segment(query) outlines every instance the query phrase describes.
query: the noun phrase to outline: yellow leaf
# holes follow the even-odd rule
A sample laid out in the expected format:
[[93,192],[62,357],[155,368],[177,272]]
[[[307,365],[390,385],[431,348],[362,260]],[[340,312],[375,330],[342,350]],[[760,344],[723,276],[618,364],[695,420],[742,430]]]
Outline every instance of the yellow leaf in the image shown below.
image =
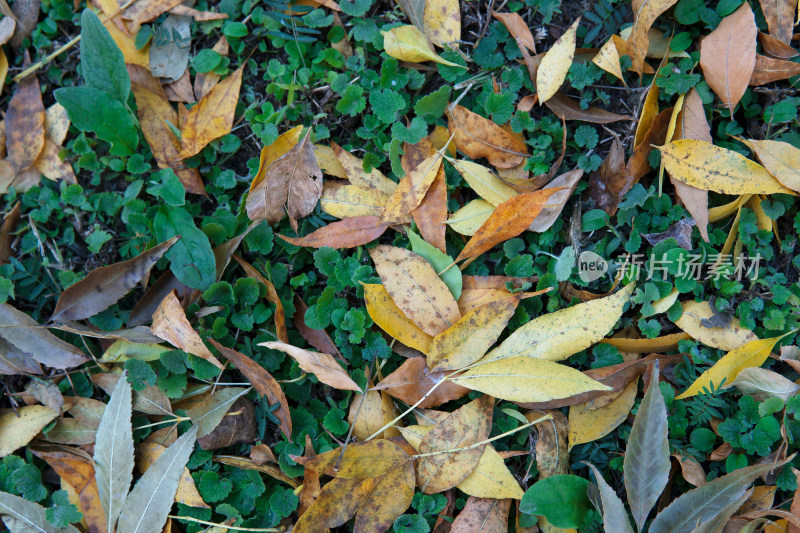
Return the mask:
[[[460,483],[455,487],[469,495],[484,498],[502,499],[506,498],[521,499],[523,492],[517,481],[504,463],[502,456],[489,444],[485,448],[483,454],[474,470]],[[400,434],[418,451],[421,440],[436,426],[430,425],[415,425],[400,429]]]
[[235,109],[238,101],[242,78],[242,66],[215,86],[194,106],[186,113],[181,123],[181,141],[182,147],[179,157],[188,158],[198,153],[211,141],[230,132],[233,124]]
[[772,232],[773,230],[773,220],[768,217],[761,206],[762,200],[759,196],[753,196],[746,204],[747,207],[754,211],[757,221],[757,229]]
[[373,216],[380,217],[389,196],[379,191],[355,186],[344,183],[334,183],[329,181],[324,183],[322,196],[320,200],[322,211],[338,218]]
[[445,47],[449,43],[454,43],[461,39],[461,12],[459,4],[459,0],[427,0],[424,5],[423,18],[423,30],[425,35],[436,45],[440,47]]
[[580,20],[580,16],[561,37],[555,42],[553,46],[543,57],[536,73],[536,91],[539,97],[540,106],[554,95],[565,80],[573,61],[576,45],[576,34]]
[[635,401],[638,388],[638,378],[632,381],[623,389],[622,394],[609,403],[598,408],[592,408],[592,403],[583,403],[571,406],[569,412],[569,449],[576,445],[595,441],[607,435],[625,421]]
[[[669,58],[682,57],[689,57],[689,54],[684,51],[678,52],[671,50],[669,46],[671,38],[667,36],[664,32],[656,28],[650,28],[647,34],[649,41],[645,57],[661,59],[665,57]],[[632,32],[633,26],[621,30],[618,36],[627,41]]]
[[303,127],[301,124],[280,135],[271,145],[263,147],[261,151],[259,169],[250,186],[250,192],[252,193],[256,186],[264,179],[267,168],[273,163],[285,155],[294,146],[299,142]]
[[686,301],[681,303],[683,310],[683,315],[674,323],[680,328],[698,341],[712,347],[727,351],[731,351],[757,339],[756,335],[750,330],[739,325],[738,321],[734,316],[729,324],[724,327],[705,327],[700,321],[712,318],[715,313],[711,308],[709,302]]
[[346,177],[352,185],[368,189],[374,189],[386,195],[392,195],[398,185],[388,178],[379,170],[373,167],[368,173],[363,170],[363,161],[334,143],[332,146],[332,150],[344,171]]
[[42,405],[31,405],[17,408],[16,412],[11,409],[0,410],[0,457],[5,457],[19,448],[26,445],[48,424],[58,416],[58,411]]
[[295,360],[303,371],[314,374],[321,382],[340,390],[362,391],[360,387],[353,381],[332,355],[320,352],[314,352],[300,348],[278,341],[268,341],[258,345],[284,352]]
[[337,159],[334,151],[331,147],[322,145],[314,145],[314,151],[319,167],[327,174],[343,179],[347,179],[347,174],[341,162]]
[[748,202],[752,195],[743,195],[727,204],[709,209],[709,222],[716,222],[738,212],[741,205]]
[[601,340],[600,342],[609,344],[616,347],[621,351],[626,352],[641,353],[664,352],[671,350],[677,349],[679,340],[686,340],[692,337],[686,333],[677,333],[649,339],[610,338]]
[[145,47],[140,50],[135,47],[134,37],[125,34],[115,25],[113,21],[109,20],[104,23],[104,27],[108,30],[111,36],[123,54],[125,62],[145,67],[149,67],[149,42]]
[[630,35],[627,40],[628,48],[628,54],[632,60],[632,68],[636,73],[641,73],[644,67],[644,60],[649,48],[649,32],[652,25],[659,16],[677,2],[677,0],[634,0],[632,6],[634,17],[634,23]]
[[426,36],[416,26],[410,25],[406,25],[393,28],[390,30],[381,32],[384,38],[384,49],[388,55],[397,59],[414,63],[418,63],[426,61],[432,61],[449,66],[466,68],[465,67],[441,58],[431,47]]
[[[353,428],[353,433],[357,440],[364,441],[373,434],[395,418],[397,414],[394,409],[390,396],[382,391],[368,391],[362,402],[362,393],[355,394],[351,402],[347,420]],[[399,435],[398,429],[390,426],[376,438],[387,438]]]
[[762,166],[734,151],[719,147],[705,141],[693,139],[681,139],[659,147],[665,168],[673,178],[692,186],[705,190],[728,194],[773,194],[777,193],[794,194],[791,190],[785,188]]
[[477,199],[471,201],[454,213],[446,222],[453,230],[462,235],[472,236],[488,219],[495,210],[495,206],[488,202],[482,199]]
[[454,325],[434,338],[427,352],[428,367],[433,371],[454,370],[463,368],[480,359],[490,347],[494,344],[514,313],[520,300],[519,295],[512,295],[475,308],[468,312]]
[[[191,507],[209,508],[200,495],[190,474],[188,468],[184,467],[183,472],[180,478],[175,498],[175,502],[187,505]],[[143,442],[137,446],[137,466],[142,473],[146,472],[155,462],[158,458],[167,448],[157,443]]]
[[600,49],[591,62],[616,77],[625,83],[624,77],[621,69],[619,53],[613,39],[609,39]]
[[382,221],[395,221],[410,213],[419,206],[437,175],[442,165],[442,157],[438,152],[420,162],[417,167],[402,178],[389,199],[382,214]]
[[658,77],[657,73],[650,86],[642,108],[634,137],[633,147],[637,147],[642,142],[649,131],[659,113],[659,106],[658,102],[660,89],[655,82]]
[[757,339],[731,351],[718,360],[715,364],[694,381],[686,391],[675,398],[684,399],[702,393],[704,388],[730,386],[743,369],[753,367],[760,367],[769,356],[771,351],[779,340],[795,332],[791,331],[779,337],[764,339]]
[[680,292],[674,288],[668,295],[653,302],[652,306],[654,310],[654,314],[659,314],[667,312],[672,305],[676,302]]
[[397,307],[423,331],[430,335],[435,336],[449,328],[461,318],[461,314],[453,295],[428,262],[420,256],[408,250],[386,245],[380,245],[368,250],[386,290],[391,296]]
[[473,162],[448,158],[448,160],[456,169],[475,192],[485,200],[494,206],[496,206],[513,197],[518,195],[517,191],[502,181],[492,172],[488,168]]
[[552,361],[522,356],[514,356],[503,359],[477,363],[470,370],[448,379],[454,383],[502,399],[515,402],[543,402],[570,397],[584,392],[613,390],[611,388],[592,379],[575,369]]
[[364,291],[364,297],[368,313],[374,322],[389,335],[405,345],[420,351],[426,354],[433,338],[417,327],[412,321],[407,318],[394,302],[382,284],[362,284]]
[[780,141],[745,139],[738,139],[753,151],[758,159],[772,176],[785,186],[796,191],[800,190],[800,150],[788,143]]
[[623,309],[632,294],[635,284],[632,283],[613,295],[583,303],[535,318],[515,331],[497,348],[485,355],[484,361],[493,361],[519,356],[556,361],[562,360],[589,347],[603,338],[613,327],[622,315]]

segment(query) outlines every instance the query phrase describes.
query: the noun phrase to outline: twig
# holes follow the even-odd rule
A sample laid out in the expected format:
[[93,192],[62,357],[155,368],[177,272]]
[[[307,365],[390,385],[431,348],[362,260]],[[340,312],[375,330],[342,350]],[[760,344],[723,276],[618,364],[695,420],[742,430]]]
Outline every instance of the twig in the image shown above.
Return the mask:
[[205,525],[239,531],[275,533],[283,532],[284,528],[250,528],[240,527],[207,521],[187,516],[168,515],[169,518],[188,521]]

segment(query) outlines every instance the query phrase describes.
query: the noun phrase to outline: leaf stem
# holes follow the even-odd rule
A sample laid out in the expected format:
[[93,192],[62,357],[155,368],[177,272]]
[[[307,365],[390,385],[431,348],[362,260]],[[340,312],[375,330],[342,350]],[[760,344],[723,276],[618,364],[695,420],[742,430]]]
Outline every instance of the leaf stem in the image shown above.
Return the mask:
[[271,528],[250,528],[240,527],[207,521],[187,516],[168,515],[169,518],[188,521],[205,525],[238,531],[274,533],[278,533],[284,531],[283,529]]

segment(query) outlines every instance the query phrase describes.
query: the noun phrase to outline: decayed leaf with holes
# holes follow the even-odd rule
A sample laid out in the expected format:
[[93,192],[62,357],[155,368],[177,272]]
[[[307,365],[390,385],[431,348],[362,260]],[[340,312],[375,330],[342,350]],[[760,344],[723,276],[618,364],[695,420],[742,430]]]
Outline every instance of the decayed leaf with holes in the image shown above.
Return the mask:
[[577,31],[581,18],[577,18],[567,30],[546,53],[539,64],[536,74],[536,92],[539,97],[540,105],[550,99],[559,89],[565,80],[573,61],[576,45]]
[[520,300],[520,294],[514,294],[475,308],[467,313],[452,327],[438,335],[433,339],[427,352],[428,367],[432,370],[455,370],[463,368],[480,359],[485,353],[496,341],[513,315]]
[[[516,479],[505,465],[503,458],[491,445],[487,444],[474,470],[462,481],[455,487],[471,496],[498,499],[510,498],[521,499],[523,492]],[[436,426],[432,425],[415,425],[399,428],[400,433],[413,448],[418,451],[421,440]],[[447,417],[450,413],[442,413],[442,419]]]
[[320,200],[322,211],[333,216],[341,219],[355,217],[365,217],[370,216],[381,217],[386,203],[390,196],[375,189],[369,189],[347,184],[346,182],[337,183],[325,182]]
[[795,62],[772,58],[757,53],[755,66],[749,82],[750,86],[757,86],[786,79],[800,74],[800,64]]
[[556,189],[545,189],[518,195],[500,204],[492,213],[486,221],[475,233],[462,250],[455,261],[476,257],[491,249],[496,245],[517,236],[527,229],[541,211],[548,203],[550,197],[559,191]]
[[800,191],[800,150],[788,143],[780,141],[745,139],[739,140],[750,148],[769,173],[783,185],[795,191]]
[[683,311],[681,317],[674,323],[680,328],[698,341],[714,348],[728,351],[733,350],[757,339],[756,335],[750,330],[740,325],[738,320],[733,316],[729,323],[724,323],[718,326],[707,322],[716,316],[708,301],[698,302],[691,300],[681,303]]
[[213,140],[231,132],[236,107],[239,97],[243,71],[240,67],[219,83],[204,96],[181,119],[181,150],[179,154],[179,158],[188,158],[198,153]]
[[488,220],[495,208],[492,204],[482,199],[477,199],[471,201],[454,213],[446,222],[453,230],[462,235],[473,236],[482,225]]
[[379,245],[369,251],[384,287],[400,310],[422,330],[429,335],[434,336],[449,328],[461,318],[460,310],[452,294],[427,261],[420,256],[408,250],[386,245]]
[[732,14],[724,18],[720,24],[710,34],[703,38],[700,44],[700,64],[705,80],[724,105],[732,110],[738,104],[747,88],[756,63],[756,46],[757,28],[754,15],[748,3],[745,3]]
[[44,427],[57,418],[58,412],[48,407],[40,405],[18,407],[16,413],[11,409],[0,410],[0,457],[4,457],[19,448],[28,444]]
[[292,436],[292,423],[288,403],[285,395],[279,384],[266,369],[245,355],[232,349],[223,346],[213,339],[209,339],[213,346],[243,374],[253,386],[258,393],[266,397],[270,405],[279,404],[278,409],[273,413],[280,420],[280,429],[288,439]]
[[322,193],[322,172],[317,163],[310,137],[310,129],[302,139],[280,158],[275,161],[267,168],[264,179],[257,184],[248,197],[246,205],[248,215],[252,221],[264,219],[271,223],[279,222],[287,211],[291,221],[295,221],[308,215],[313,211]]
[[798,4],[797,0],[760,0],[760,5],[768,26],[770,35],[784,43],[790,44],[793,36],[795,13]]
[[733,151],[713,145],[705,141],[693,139],[681,139],[657,148],[661,151],[663,163],[670,176],[680,181],[704,190],[728,194],[774,194],[778,193],[793,194],[793,192],[783,186],[762,166]]
[[423,161],[413,170],[403,177],[388,200],[381,217],[385,221],[396,221],[411,213],[415,208],[419,206],[433,182],[439,173],[442,165],[442,155],[435,153]]
[[422,27],[425,36],[434,44],[440,47],[447,47],[449,43],[455,43],[461,39],[461,13],[459,0],[426,0],[423,12]]
[[461,106],[457,105],[448,110],[448,124],[455,146],[459,150],[472,159],[486,158],[492,165],[498,168],[510,168],[518,166],[529,155],[527,147],[523,140],[497,125],[492,121],[482,117]]
[[502,359],[479,362],[466,372],[449,378],[450,382],[502,399],[515,402],[545,402],[550,400],[566,398],[590,391],[607,391],[612,389],[590,378],[573,368],[547,360],[521,356],[512,356]]
[[485,200],[494,206],[498,206],[509,199],[519,195],[515,189],[503,181],[494,173],[486,167],[470,161],[448,158],[448,162],[452,164],[459,173],[474,191]]
[[677,0],[633,0],[632,8],[634,15],[634,23],[630,35],[627,40],[627,51],[632,60],[632,69],[641,75],[644,67],[644,61],[648,51],[649,45],[649,32],[652,25],[658,17],[677,2]]
[[90,317],[106,309],[115,303],[132,289],[143,279],[149,275],[150,270],[163,255],[180,237],[177,236],[145,251],[130,260],[92,270],[86,277],[69,287],[60,295],[52,317],[53,321],[78,320]]
[[437,54],[430,45],[426,36],[420,29],[412,25],[406,25],[393,28],[388,31],[380,31],[384,39],[384,49],[388,55],[402,61],[407,61],[413,63],[419,63],[427,61],[431,61],[450,66],[463,68],[462,66],[444,59]]
[[600,49],[591,62],[614,76],[624,83],[625,83],[620,63],[620,55],[613,39],[609,39]]
[[604,337],[613,327],[622,315],[623,309],[633,292],[635,284],[631,284],[612,295],[566,308],[535,318],[515,331],[497,348],[488,353],[484,359],[489,362],[513,356],[521,356],[559,361],[589,347]]
[[363,161],[345,150],[335,143],[331,143],[331,147],[336,158],[339,162],[344,171],[345,175],[339,177],[346,177],[351,184],[358,187],[369,189],[374,189],[386,195],[392,195],[398,185],[387,177],[378,169],[373,167],[369,172],[365,172],[363,166]]
[[[488,438],[491,429],[492,411],[494,400],[491,396],[485,395],[459,408],[449,415],[424,436],[419,446],[419,451],[422,456],[417,458],[416,465],[417,483],[422,493],[431,494],[443,491],[458,485],[474,470],[483,454],[486,444],[476,445]],[[448,451],[473,446],[469,449],[461,451]],[[424,456],[431,453],[435,455]]]
[[383,221],[376,217],[371,216],[367,217],[353,217],[330,223],[301,238],[294,238],[278,234],[282,239],[296,246],[313,248],[330,247],[338,249],[352,248],[370,243],[380,237],[389,226],[390,222]]
[[[176,502],[192,507],[205,508],[210,508],[208,504],[203,500],[197,489],[188,469],[184,467],[179,481],[175,498]],[[166,450],[167,447],[159,444],[147,442],[142,442],[136,447],[137,467],[144,474]]]
[[[389,395],[381,391],[367,391],[364,397],[360,392],[354,395],[349,408],[347,420],[353,429],[353,434],[357,440],[364,441],[387,424],[394,420],[398,413],[394,407],[393,401]],[[396,427],[390,427],[376,435],[376,439],[394,437],[401,434]]]
[[399,368],[376,385],[373,390],[384,390],[392,396],[410,405],[415,403],[430,393],[419,405],[420,408],[434,407],[462,397],[467,394],[470,390],[448,380],[444,383],[439,385],[431,392],[432,387],[437,384],[449,373],[443,372],[431,372],[426,365],[425,357],[412,357],[404,362]]
[[394,302],[384,286],[379,284],[362,284],[367,311],[374,322],[389,335],[405,345],[420,351],[425,354],[434,338],[418,328],[412,321],[407,318]]
[[152,333],[177,348],[206,360],[220,369],[224,368],[217,358],[206,348],[197,332],[192,328],[178,299],[174,292],[170,292],[163,300],[153,315]]
[[676,399],[688,398],[702,393],[705,388],[711,389],[712,385],[716,388],[733,383],[743,369],[753,367],[759,367],[764,363],[779,340],[795,332],[790,332],[778,337],[754,340],[742,346],[732,350],[722,357],[691,384],[688,389],[676,397]]
[[282,342],[273,341],[261,343],[258,345],[284,352],[295,360],[303,371],[313,374],[323,383],[340,390],[362,391],[360,387],[351,379],[347,373],[336,361],[332,355],[319,352],[314,352],[293,346]]

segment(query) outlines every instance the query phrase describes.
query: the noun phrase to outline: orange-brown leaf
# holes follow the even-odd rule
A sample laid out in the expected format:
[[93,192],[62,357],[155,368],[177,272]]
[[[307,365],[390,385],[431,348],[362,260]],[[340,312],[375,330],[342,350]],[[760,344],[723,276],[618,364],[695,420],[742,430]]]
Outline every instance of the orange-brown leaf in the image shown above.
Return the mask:
[[159,306],[153,314],[153,322],[151,329],[153,334],[185,352],[195,355],[204,359],[220,369],[224,368],[217,358],[206,348],[197,332],[192,328],[174,291],[168,294],[161,302]]
[[[445,235],[446,229],[445,222],[447,218],[447,193],[444,169],[440,167],[439,171],[430,186],[421,203],[411,213],[420,233],[425,240],[442,251],[446,253]],[[401,165],[405,172],[409,173],[425,159],[434,153],[435,149],[430,139],[426,137],[416,144],[404,143],[404,153],[401,157]]]
[[476,114],[461,106],[457,105],[448,110],[448,120],[450,132],[454,135],[453,141],[458,149],[472,159],[486,158],[494,166],[498,168],[509,168],[516,167],[529,155],[526,144],[516,136],[508,132],[493,122]]
[[388,200],[382,214],[382,219],[388,221],[399,221],[419,206],[434,180],[442,169],[442,156],[435,152],[403,177]]
[[749,85],[753,86],[762,85],[769,83],[786,79],[800,74],[800,64],[795,62],[772,58],[757,53],[755,65],[752,75],[749,81]]
[[276,335],[280,341],[288,342],[288,335],[286,325],[284,308],[273,283],[267,279],[251,265],[237,255],[233,255],[233,257],[245,271],[248,276],[258,281],[266,286],[267,290],[266,299],[276,306],[275,317]]
[[449,533],[470,533],[478,531],[482,533],[506,533],[508,529],[508,517],[511,501],[510,499],[499,500],[486,498],[479,498],[471,496],[462,510],[453,522]]
[[323,383],[340,390],[351,390],[360,392],[361,388],[352,380],[344,369],[337,363],[332,355],[320,352],[314,352],[293,346],[282,342],[272,341],[258,344],[258,345],[284,352],[295,360],[303,371],[313,374]]
[[616,114],[594,106],[582,110],[578,102],[560,92],[558,92],[544,103],[555,114],[560,118],[567,120],[579,120],[585,122],[604,124],[622,120],[633,120],[630,116]]
[[[413,357],[404,362],[399,368],[376,385],[373,390],[384,390],[392,396],[410,405],[416,403],[450,372],[431,372],[427,367],[425,357]],[[447,381],[436,388],[424,401],[419,404],[420,408],[434,407],[462,397],[471,391],[466,388]]]
[[44,147],[45,139],[44,123],[45,119],[45,112],[38,81],[36,76],[29,76],[20,82],[9,104],[5,117],[5,123],[7,158],[13,166],[14,171],[19,172],[29,169],[34,163]]
[[769,29],[769,35],[789,45],[793,36],[793,31],[795,23],[795,11],[797,7],[797,0],[760,0],[760,4]]
[[632,70],[640,74],[642,73],[644,66],[644,62],[649,46],[649,32],[651,27],[657,18],[664,12],[675,4],[678,0],[634,0],[632,4],[632,8],[634,15],[634,24],[630,35],[627,41],[627,52],[632,61]]
[[330,247],[340,249],[361,246],[373,241],[382,235],[391,223],[382,221],[377,217],[369,216],[367,217],[353,217],[330,223],[301,238],[293,238],[278,234],[282,239],[296,246],[313,248]]

